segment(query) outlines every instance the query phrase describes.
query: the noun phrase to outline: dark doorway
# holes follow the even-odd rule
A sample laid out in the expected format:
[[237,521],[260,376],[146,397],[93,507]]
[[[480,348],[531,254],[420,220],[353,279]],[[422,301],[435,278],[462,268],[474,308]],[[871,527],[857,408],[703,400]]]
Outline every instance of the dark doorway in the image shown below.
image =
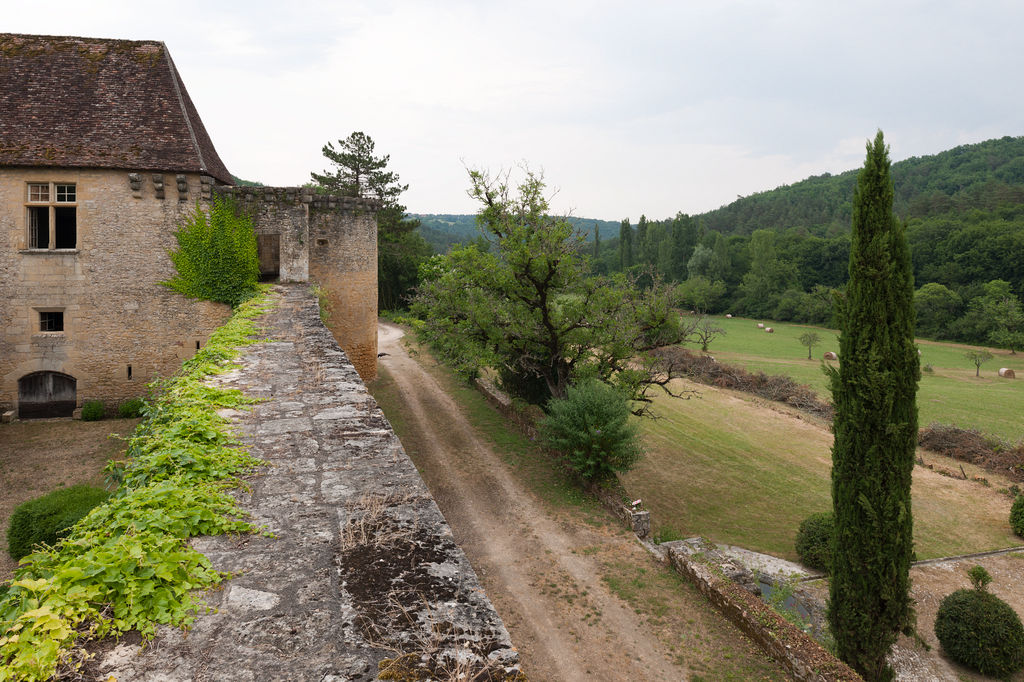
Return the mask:
[[43,371],[29,374],[19,379],[19,418],[26,419],[53,417],[71,417],[76,406],[76,379],[68,375],[56,372]]
[[275,279],[279,276],[280,262],[280,234],[259,234],[257,237],[257,242],[260,272],[260,277],[261,281],[265,281]]

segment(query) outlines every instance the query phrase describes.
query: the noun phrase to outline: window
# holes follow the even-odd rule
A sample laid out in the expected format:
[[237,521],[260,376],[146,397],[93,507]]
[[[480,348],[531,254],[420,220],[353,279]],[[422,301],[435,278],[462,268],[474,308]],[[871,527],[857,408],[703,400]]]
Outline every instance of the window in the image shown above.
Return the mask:
[[28,243],[30,249],[74,249],[77,245],[77,196],[75,184],[57,183],[28,183],[27,190],[28,197],[27,208]]
[[63,311],[40,311],[40,332],[64,332],[64,324]]

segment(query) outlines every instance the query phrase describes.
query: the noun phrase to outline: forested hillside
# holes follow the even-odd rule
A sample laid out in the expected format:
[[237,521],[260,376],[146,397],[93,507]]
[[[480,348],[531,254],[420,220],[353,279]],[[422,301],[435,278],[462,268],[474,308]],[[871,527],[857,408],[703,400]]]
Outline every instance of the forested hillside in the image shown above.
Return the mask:
[[[414,214],[410,216],[420,221],[420,232],[423,237],[438,253],[445,253],[454,244],[472,242],[479,234],[475,215],[455,214]],[[569,221],[590,241],[594,239],[595,229],[599,232],[600,239],[607,239],[618,235],[620,223],[611,221],[569,217]]]
[[[823,175],[740,199],[720,209],[692,217],[681,213],[669,219],[614,222],[574,219],[576,226],[588,236],[588,249],[596,273],[654,271],[668,281],[677,282],[680,301],[689,307],[777,320],[830,323],[833,294],[846,286],[849,255],[851,206],[857,170],[834,176]],[[919,336],[1024,349],[1024,150],[1024,137],[1006,137],[894,163],[895,213],[906,222],[914,269]],[[472,241],[477,234],[474,216],[420,216],[424,236],[442,253],[453,243]],[[592,236],[595,222],[600,228],[600,239],[595,243]]]
[[[931,156],[911,158],[891,165],[895,189],[894,212],[901,218],[920,218],[975,209],[992,210],[1007,203],[1024,203],[1024,137],[1006,137],[971,145],[965,145]],[[739,199],[726,206],[699,216],[703,227],[729,234],[749,234],[758,229],[783,230],[799,226],[819,235],[844,233],[849,230],[853,189],[858,171],[852,170],[841,174],[814,176],[803,181]]]

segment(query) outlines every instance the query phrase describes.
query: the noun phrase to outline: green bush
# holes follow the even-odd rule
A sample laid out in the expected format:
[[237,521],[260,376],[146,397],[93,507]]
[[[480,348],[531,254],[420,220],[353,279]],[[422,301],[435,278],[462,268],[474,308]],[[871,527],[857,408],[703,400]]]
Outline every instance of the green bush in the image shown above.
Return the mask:
[[105,408],[103,403],[98,400],[90,400],[84,402],[82,407],[81,418],[84,421],[97,421],[102,419],[105,415]]
[[547,446],[563,455],[574,471],[587,481],[601,481],[611,478],[615,472],[627,471],[633,467],[641,454],[636,425],[629,422],[630,413],[628,401],[618,390],[597,380],[590,380],[568,388],[566,399],[553,399],[549,401],[547,415],[540,423],[540,433]]
[[57,490],[19,505],[12,514],[8,531],[8,550],[11,557],[17,561],[30,553],[36,544],[41,543],[52,545],[71,527],[110,495],[107,491],[85,485],[79,485]]
[[143,416],[146,405],[142,398],[134,398],[121,402],[118,406],[118,413],[121,418],[139,418]]
[[994,595],[980,589],[963,589],[952,593],[943,600],[936,616],[935,633],[945,652],[951,659],[989,676],[1004,678],[1024,667],[1024,628],[1019,617],[1007,603]]
[[800,524],[796,539],[796,551],[803,564],[814,569],[830,572],[832,557],[832,541],[834,534],[834,512],[821,512],[810,515]]
[[1013,530],[1019,536],[1024,537],[1024,495],[1018,494],[1011,508],[1010,519],[1010,523]]
[[255,293],[259,275],[259,267],[256,238],[250,218],[238,214],[235,204],[230,199],[214,198],[209,215],[197,205],[195,211],[179,227],[175,235],[179,248],[169,254],[178,273],[170,280],[161,283],[186,296],[221,302],[236,306]]

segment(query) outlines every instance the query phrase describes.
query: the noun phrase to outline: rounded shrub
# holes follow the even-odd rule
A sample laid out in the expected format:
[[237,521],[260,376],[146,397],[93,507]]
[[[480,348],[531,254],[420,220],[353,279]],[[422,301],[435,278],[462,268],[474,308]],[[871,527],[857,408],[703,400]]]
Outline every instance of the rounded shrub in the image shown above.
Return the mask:
[[143,416],[143,412],[145,408],[145,401],[141,398],[134,398],[121,402],[118,406],[118,413],[121,418],[139,418]]
[[540,423],[540,435],[548,447],[562,454],[572,469],[585,480],[598,482],[609,479],[617,472],[630,470],[641,455],[636,426],[629,421],[630,413],[628,402],[624,395],[615,388],[597,380],[588,380],[578,385],[570,386],[564,399],[549,400],[547,415]]
[[935,633],[945,652],[953,660],[989,676],[1004,678],[1024,667],[1024,628],[1019,617],[1005,601],[981,589],[961,589],[947,596],[941,604],[936,616]]
[[105,415],[105,408],[103,403],[98,400],[90,400],[84,402],[82,407],[81,418],[84,421],[97,421],[102,419]]
[[834,515],[832,511],[812,514],[801,523],[798,530],[795,549],[803,564],[814,569],[830,572],[832,559],[832,539],[834,535]]
[[18,560],[30,553],[34,545],[41,543],[52,544],[65,535],[68,529],[76,523],[95,507],[109,497],[109,493],[105,490],[85,485],[79,485],[68,488],[58,489],[48,494],[28,501],[18,506],[11,515],[8,533],[8,550],[11,557]]
[[1018,536],[1024,537],[1024,495],[1018,494],[1011,508],[1010,517],[1010,523],[1013,530]]

